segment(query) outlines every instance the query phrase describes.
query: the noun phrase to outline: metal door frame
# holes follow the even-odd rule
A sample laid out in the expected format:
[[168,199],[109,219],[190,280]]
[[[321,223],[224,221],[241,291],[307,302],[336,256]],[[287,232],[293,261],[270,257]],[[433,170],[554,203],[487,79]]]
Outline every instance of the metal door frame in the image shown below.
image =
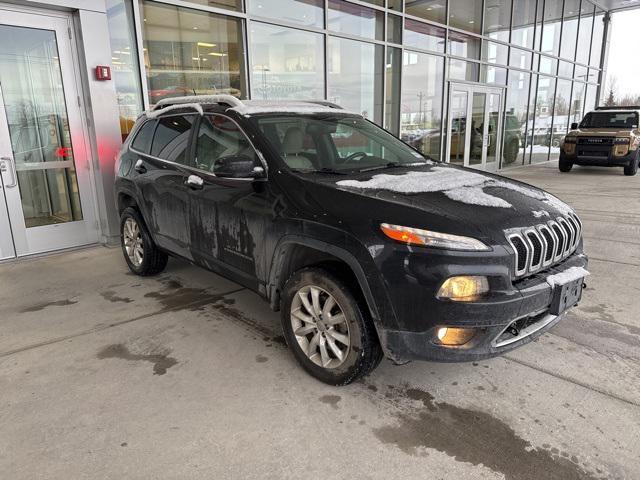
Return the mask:
[[[487,165],[487,155],[490,144],[489,127],[490,116],[489,105],[489,96],[492,94],[498,94],[500,99],[496,127],[496,160],[491,164],[495,164],[495,168],[490,171],[498,171],[501,152],[502,124],[504,113],[504,103],[505,89],[500,87],[493,87],[474,83],[456,82],[450,81],[448,86],[445,157],[445,162],[450,163],[453,118],[451,111],[452,95],[454,91],[466,92],[467,96],[466,125],[465,131],[464,152],[463,164],[465,167],[478,168],[486,171]],[[481,93],[485,94],[484,110],[484,124],[482,136],[483,140],[481,159],[481,163],[473,166],[469,165],[471,140],[470,119],[473,113],[473,93]]]
[[[13,189],[3,188],[3,194],[0,198],[0,207],[7,210],[10,218],[12,241],[14,248],[14,258],[95,243],[99,240],[100,229],[97,219],[97,202],[93,174],[92,155],[82,102],[82,84],[76,64],[78,57],[72,38],[73,22],[71,14],[27,9],[0,4],[2,15],[1,25],[52,31],[55,35],[68,125],[73,148],[74,160],[47,163],[52,167],[62,167],[74,165],[83,220],[26,228],[20,199],[19,186]],[[0,86],[0,139],[1,155],[10,154],[15,175],[15,161],[12,150],[5,107]]]

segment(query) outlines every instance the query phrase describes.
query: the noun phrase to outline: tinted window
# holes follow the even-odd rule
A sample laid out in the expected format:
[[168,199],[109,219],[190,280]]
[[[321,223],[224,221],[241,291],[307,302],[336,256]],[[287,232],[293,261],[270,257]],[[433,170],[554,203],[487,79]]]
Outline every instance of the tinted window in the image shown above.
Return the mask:
[[586,115],[580,126],[583,128],[638,128],[638,114],[635,112],[624,113],[620,112],[592,112]]
[[234,122],[226,117],[217,115],[207,115],[202,118],[197,138],[196,157],[196,167],[200,169],[213,172],[216,160],[226,157],[239,156],[244,156],[249,157],[258,164],[256,153],[248,139]]
[[182,164],[188,164],[188,159],[187,152],[189,141],[190,130],[195,117],[194,115],[185,116],[179,115],[177,116],[171,116],[160,119],[154,135],[151,151],[151,155],[158,157],[162,159]]
[[140,152],[149,153],[151,141],[156,123],[156,120],[147,121],[140,129],[136,135],[132,143],[132,148]]

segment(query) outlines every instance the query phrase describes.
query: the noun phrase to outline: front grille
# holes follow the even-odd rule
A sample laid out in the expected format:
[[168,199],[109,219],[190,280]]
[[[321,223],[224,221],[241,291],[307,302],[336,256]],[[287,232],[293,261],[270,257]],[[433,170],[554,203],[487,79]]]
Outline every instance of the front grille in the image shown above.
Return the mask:
[[514,266],[514,274],[516,278],[521,278],[535,273],[570,256],[575,250],[580,242],[582,231],[582,223],[575,214],[571,213],[568,216],[550,220],[546,223],[526,228],[507,230],[505,234],[514,252],[515,259]]
[[579,137],[578,142],[579,145],[613,145],[613,137]]

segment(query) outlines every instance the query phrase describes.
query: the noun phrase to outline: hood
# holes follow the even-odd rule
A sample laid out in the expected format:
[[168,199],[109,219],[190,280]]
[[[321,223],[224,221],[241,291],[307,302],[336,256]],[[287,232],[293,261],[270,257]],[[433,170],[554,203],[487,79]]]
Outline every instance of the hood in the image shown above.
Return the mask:
[[628,128],[624,129],[608,128],[582,128],[570,131],[568,135],[575,135],[585,137],[628,137],[636,131]]
[[421,228],[440,228],[444,233],[478,235],[494,239],[503,238],[503,230],[532,226],[571,212],[571,208],[554,196],[538,188],[500,176],[460,167],[434,163],[429,165],[408,170],[400,168],[357,174],[347,177],[308,177],[308,181],[337,190],[331,202],[326,201],[327,191],[322,193],[324,207],[330,211],[339,218],[344,216],[354,209],[362,216],[383,222],[400,224]]

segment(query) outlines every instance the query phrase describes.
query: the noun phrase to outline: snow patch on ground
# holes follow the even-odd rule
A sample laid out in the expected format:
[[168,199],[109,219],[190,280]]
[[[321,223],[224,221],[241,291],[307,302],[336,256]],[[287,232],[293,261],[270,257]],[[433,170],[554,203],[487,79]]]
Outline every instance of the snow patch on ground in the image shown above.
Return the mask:
[[428,172],[409,172],[399,175],[381,174],[375,175],[369,180],[364,181],[354,180],[344,180],[336,182],[338,186],[362,189],[381,189],[405,194],[438,192],[442,192],[448,197],[453,200],[468,204],[499,208],[509,208],[513,206],[507,201],[483,190],[492,187],[502,188],[518,192],[529,197],[542,201],[562,211],[569,211],[569,207],[552,195],[536,190],[536,189],[489,177],[482,174],[446,167],[434,167]]
[[590,275],[589,271],[582,267],[572,267],[560,273],[551,275],[546,278],[546,282],[552,287],[559,285],[563,285],[579,279]]

